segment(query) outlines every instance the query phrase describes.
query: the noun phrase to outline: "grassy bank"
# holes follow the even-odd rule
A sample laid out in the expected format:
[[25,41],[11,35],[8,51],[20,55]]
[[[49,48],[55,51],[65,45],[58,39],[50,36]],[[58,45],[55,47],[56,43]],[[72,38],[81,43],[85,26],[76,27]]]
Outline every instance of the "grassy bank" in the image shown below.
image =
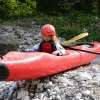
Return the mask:
[[89,41],[87,42],[94,41],[99,41],[100,39],[99,40],[100,36],[99,38],[100,34],[100,18],[98,16],[94,15],[84,14],[77,12],[74,13],[71,13],[67,15],[62,15],[54,16],[48,15],[41,13],[36,13],[30,17],[29,16],[27,21],[27,19],[25,20],[22,19],[24,18],[11,19],[7,21],[8,20],[4,21],[6,20],[1,20],[1,25],[4,24],[13,24],[28,28],[29,24],[33,21],[35,20],[36,22],[36,24],[43,25],[49,23],[55,26],[57,32],[57,36],[60,36],[66,39],[67,40],[68,40],[79,34],[83,33],[84,32],[88,32],[89,34],[89,36],[84,38],[78,41],[80,42]]

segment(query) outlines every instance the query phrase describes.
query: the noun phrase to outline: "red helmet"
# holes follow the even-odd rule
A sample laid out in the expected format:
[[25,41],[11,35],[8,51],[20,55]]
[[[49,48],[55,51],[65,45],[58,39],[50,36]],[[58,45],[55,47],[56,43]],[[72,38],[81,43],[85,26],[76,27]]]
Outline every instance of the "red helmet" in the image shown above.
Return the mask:
[[55,35],[56,33],[54,26],[50,25],[51,24],[47,24],[43,26],[41,30],[41,34],[46,35]]

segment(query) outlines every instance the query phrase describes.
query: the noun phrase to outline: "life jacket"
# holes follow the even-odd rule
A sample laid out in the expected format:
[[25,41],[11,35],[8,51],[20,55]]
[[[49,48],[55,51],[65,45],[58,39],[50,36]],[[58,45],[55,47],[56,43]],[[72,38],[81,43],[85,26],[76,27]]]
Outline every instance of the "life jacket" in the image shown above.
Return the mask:
[[42,43],[41,41],[39,48],[38,47],[38,52],[43,52],[50,53],[50,54],[54,51],[56,50],[56,46],[54,42],[52,41],[43,41]]

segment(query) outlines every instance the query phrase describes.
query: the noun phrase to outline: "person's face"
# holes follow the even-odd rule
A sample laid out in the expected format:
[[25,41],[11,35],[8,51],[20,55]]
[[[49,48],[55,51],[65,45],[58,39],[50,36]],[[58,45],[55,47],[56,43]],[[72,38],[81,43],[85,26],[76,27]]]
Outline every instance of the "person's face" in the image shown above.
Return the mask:
[[47,41],[52,40],[52,36],[50,35],[43,35],[43,40]]

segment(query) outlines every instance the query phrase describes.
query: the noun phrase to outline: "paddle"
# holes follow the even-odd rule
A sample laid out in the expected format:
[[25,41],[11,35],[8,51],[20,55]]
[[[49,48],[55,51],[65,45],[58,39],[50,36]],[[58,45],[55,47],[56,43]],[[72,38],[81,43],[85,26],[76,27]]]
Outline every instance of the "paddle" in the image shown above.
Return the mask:
[[88,33],[83,33],[79,35],[78,35],[71,39],[62,43],[62,46],[64,46],[76,41],[77,40],[78,40],[84,37],[88,36]]
[[[71,43],[76,41],[76,40],[78,40],[84,37],[88,36],[88,33],[82,33],[83,34],[78,35],[71,39],[62,43],[62,45],[64,47],[72,50],[76,50],[76,51],[82,51],[82,52],[92,53],[92,54],[97,54],[97,55],[100,55],[100,53],[97,52],[89,51],[88,50],[82,50],[82,49],[73,48],[73,47],[65,46]],[[93,44],[88,44],[88,45],[92,45],[93,46]],[[81,44],[82,45],[82,44]],[[86,44],[87,45],[87,44]]]

